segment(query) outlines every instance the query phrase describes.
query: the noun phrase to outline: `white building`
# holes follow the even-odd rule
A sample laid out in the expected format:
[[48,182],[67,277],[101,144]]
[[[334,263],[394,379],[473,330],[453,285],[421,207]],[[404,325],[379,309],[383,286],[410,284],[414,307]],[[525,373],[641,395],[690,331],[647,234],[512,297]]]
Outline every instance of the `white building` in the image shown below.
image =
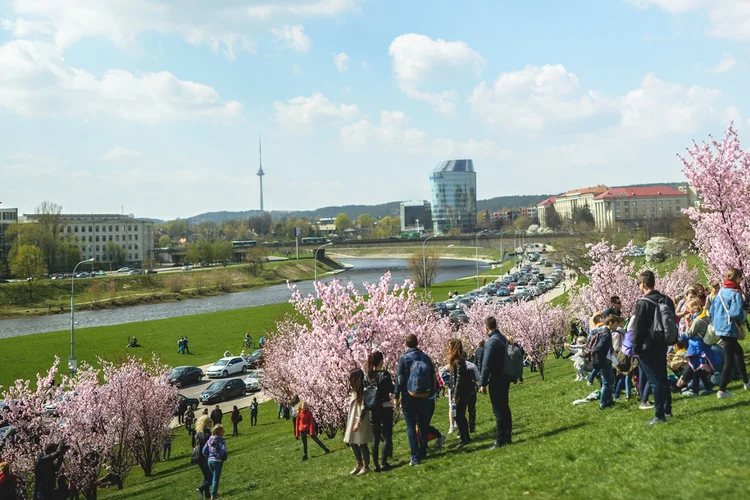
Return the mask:
[[18,220],[18,212],[17,208],[8,208],[0,207],[0,277],[4,274],[7,269],[8,263],[8,255],[12,244],[7,235],[8,230],[12,224],[15,224]]

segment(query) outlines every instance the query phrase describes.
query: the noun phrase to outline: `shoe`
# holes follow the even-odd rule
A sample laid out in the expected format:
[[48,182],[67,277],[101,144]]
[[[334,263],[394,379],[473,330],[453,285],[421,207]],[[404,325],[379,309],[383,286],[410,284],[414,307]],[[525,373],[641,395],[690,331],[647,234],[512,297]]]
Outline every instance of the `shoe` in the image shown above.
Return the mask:
[[687,398],[696,397],[698,396],[698,394],[693,392],[692,390],[688,391],[683,391],[681,394],[682,396]]
[[671,412],[665,412],[665,419],[668,418],[672,418],[672,416]]
[[649,420],[648,425],[653,425],[666,422],[666,418],[662,419],[655,417],[650,421]]
[[303,456],[301,460],[301,462],[303,462],[309,459],[308,458],[307,456]]
[[368,466],[363,468],[356,474],[359,476],[365,475],[371,472]]
[[743,386],[745,390],[750,390],[750,382],[746,383]]
[[706,389],[700,392],[701,397],[702,396],[710,395],[714,393],[715,392],[711,389]]
[[490,451],[501,448],[501,447],[505,446],[506,443],[502,442],[497,442],[497,441],[490,447]]
[[435,447],[437,450],[441,450],[446,440],[446,436],[444,435],[439,436],[437,439]]
[[373,472],[378,473],[380,473],[382,470],[380,466],[375,466],[373,470]]
[[593,386],[593,382],[591,381],[587,381],[587,385],[589,386]]
[[390,464],[386,463],[385,463],[380,467],[381,472],[386,472],[392,470],[392,466]]
[[450,427],[448,431],[448,434],[452,434],[455,430],[455,428],[454,427]]
[[458,442],[460,443],[456,446],[456,450],[459,450],[465,447],[469,444],[467,441],[461,441],[463,442]]
[[326,455],[331,453],[331,450],[326,448],[324,451]]
[[204,498],[203,492],[199,489],[196,489],[195,491],[197,496],[199,500],[203,500]]
[[413,467],[419,465],[420,465],[421,462],[418,460],[416,460],[412,459],[411,461],[410,459],[409,465]]
[[359,474],[359,473],[362,469],[360,467],[356,467],[348,474],[353,476]]
[[649,402],[645,403],[643,403],[639,405],[639,409],[642,410],[650,410],[654,408],[654,405]]
[[733,396],[733,394],[731,392],[727,391],[718,391],[717,396],[718,399],[723,399],[728,398]]
[[476,430],[475,428],[470,428],[469,431],[470,434],[475,434]]

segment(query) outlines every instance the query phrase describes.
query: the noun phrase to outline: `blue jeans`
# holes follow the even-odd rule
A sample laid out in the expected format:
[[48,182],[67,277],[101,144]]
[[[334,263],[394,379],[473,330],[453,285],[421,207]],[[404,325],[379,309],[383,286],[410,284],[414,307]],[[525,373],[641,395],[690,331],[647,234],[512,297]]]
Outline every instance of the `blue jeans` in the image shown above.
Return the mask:
[[594,378],[598,377],[600,374],[600,369],[596,368],[594,368],[590,374],[588,379],[588,383],[593,384]]
[[653,394],[655,410],[655,418],[664,419],[666,414],[671,414],[672,404],[671,391],[667,375],[666,345],[662,343],[654,345],[639,355],[639,363],[647,377]]
[[[426,457],[426,453],[428,441],[428,434],[427,429],[429,428],[432,415],[434,413],[435,401],[431,399],[417,399],[405,394],[403,397],[402,406],[405,421],[407,429],[407,435],[411,451],[411,461],[418,462]],[[419,440],[418,442],[416,427],[419,426]]]
[[614,394],[615,397],[618,397],[624,388],[625,394],[628,399],[631,393],[632,379],[631,375],[620,374],[617,378]]
[[602,386],[600,396],[600,408],[604,409],[612,404],[614,384],[614,374],[612,364],[606,359],[604,365],[599,368],[599,370],[601,377],[601,384]]
[[220,479],[223,465],[223,462],[215,461],[211,461],[207,464],[212,475],[211,496],[217,496],[219,484]]

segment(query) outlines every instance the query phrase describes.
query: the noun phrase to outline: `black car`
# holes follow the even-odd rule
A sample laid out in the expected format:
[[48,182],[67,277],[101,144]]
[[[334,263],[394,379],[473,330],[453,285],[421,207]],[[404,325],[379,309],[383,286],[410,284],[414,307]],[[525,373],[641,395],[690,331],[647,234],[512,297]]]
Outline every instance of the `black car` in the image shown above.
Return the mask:
[[169,379],[170,383],[179,387],[183,387],[192,383],[197,383],[201,381],[204,375],[203,371],[199,367],[191,366],[178,366],[169,371]]
[[262,366],[263,356],[263,349],[258,349],[254,351],[254,352],[247,356],[247,364],[248,368],[256,368]]
[[226,401],[233,398],[244,396],[246,391],[245,385],[243,380],[238,378],[216,381],[209,385],[200,395],[200,402],[207,405],[222,401]]
[[189,398],[181,394],[178,394],[179,400],[179,408],[183,413],[188,407],[195,411],[198,407],[199,403],[199,400],[195,398]]

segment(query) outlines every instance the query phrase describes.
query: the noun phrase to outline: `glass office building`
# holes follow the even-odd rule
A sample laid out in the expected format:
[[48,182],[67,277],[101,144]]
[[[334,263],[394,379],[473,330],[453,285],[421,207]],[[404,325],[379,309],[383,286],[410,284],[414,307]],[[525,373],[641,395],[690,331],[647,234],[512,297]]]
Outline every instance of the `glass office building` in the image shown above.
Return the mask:
[[459,228],[462,233],[474,232],[477,218],[476,175],[472,159],[460,159],[440,162],[430,174],[430,184],[432,203],[432,215],[433,227],[436,234],[448,233],[452,228]]

